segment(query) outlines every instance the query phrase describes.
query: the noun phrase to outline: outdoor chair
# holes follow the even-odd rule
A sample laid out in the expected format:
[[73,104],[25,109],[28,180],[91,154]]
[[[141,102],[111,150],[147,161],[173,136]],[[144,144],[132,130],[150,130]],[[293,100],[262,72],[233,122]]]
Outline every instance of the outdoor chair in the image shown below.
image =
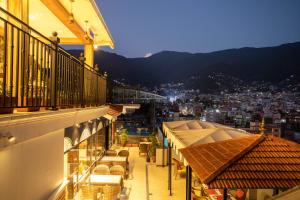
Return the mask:
[[148,153],[148,145],[146,144],[139,144],[139,155],[143,153],[146,154]]
[[192,196],[192,200],[205,200],[206,198],[205,194],[204,189],[203,187],[194,187],[192,186],[191,190]]
[[124,168],[120,165],[115,165],[111,167],[110,170],[110,174],[113,175],[122,175],[123,178],[125,178],[125,174],[126,176]]
[[172,158],[174,165],[174,172],[173,172],[175,177],[175,181],[178,175],[181,176],[179,177],[185,176],[186,172],[185,168],[182,162],[181,162],[176,159]]
[[193,186],[197,186],[196,187],[200,185],[201,183],[201,182],[198,176],[193,172],[192,173],[192,178],[193,182],[192,180]]
[[106,156],[117,156],[117,151],[113,150],[107,150],[105,153]]
[[110,170],[108,166],[103,164],[99,164],[101,165],[98,165],[94,168],[93,173],[95,174],[104,175],[108,175],[110,174]]
[[112,186],[106,185],[104,186],[103,187],[102,199],[105,200],[114,200],[117,198],[114,198],[114,194]]
[[82,184],[80,188],[80,198],[83,199],[93,199],[93,194],[94,190],[93,192],[93,187],[87,184]]
[[127,150],[122,150],[118,152],[118,156],[122,157],[126,157],[126,169],[130,168],[129,167],[128,156],[129,158],[129,151]]
[[127,150],[122,150],[118,152],[118,156],[125,157],[127,157],[128,159],[129,155],[129,151]]

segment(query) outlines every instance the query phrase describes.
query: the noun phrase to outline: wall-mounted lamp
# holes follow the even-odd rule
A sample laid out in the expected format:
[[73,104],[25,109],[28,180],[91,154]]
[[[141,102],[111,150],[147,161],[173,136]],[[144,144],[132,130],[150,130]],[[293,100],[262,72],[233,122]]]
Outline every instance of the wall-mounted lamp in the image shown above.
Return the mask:
[[11,135],[11,133],[7,132],[8,133],[3,133],[1,134],[0,132],[0,148],[3,148],[8,146],[16,142],[14,141],[16,140],[15,136]]

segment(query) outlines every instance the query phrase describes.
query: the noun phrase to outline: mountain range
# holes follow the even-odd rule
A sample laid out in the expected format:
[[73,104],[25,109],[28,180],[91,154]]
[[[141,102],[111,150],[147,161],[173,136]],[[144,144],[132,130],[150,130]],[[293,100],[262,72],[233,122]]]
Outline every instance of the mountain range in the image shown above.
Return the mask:
[[[229,88],[233,84],[246,83],[256,81],[263,81],[276,84],[284,80],[292,75],[298,83],[300,80],[300,42],[296,42],[273,47],[256,48],[248,47],[236,49],[231,49],[206,53],[193,53],[169,51],[163,51],[146,58],[127,58],[123,56],[103,51],[96,51],[95,56],[95,63],[98,63],[101,69],[108,72],[111,78],[124,81],[129,84],[135,85],[139,84],[143,86],[151,87],[158,86],[163,83],[176,83],[180,82],[184,83],[187,88],[196,88],[204,90],[215,89],[220,83],[216,85],[216,81],[213,77],[217,74],[215,77],[230,77],[233,83],[228,85]],[[70,53],[78,56],[82,50],[69,50]]]

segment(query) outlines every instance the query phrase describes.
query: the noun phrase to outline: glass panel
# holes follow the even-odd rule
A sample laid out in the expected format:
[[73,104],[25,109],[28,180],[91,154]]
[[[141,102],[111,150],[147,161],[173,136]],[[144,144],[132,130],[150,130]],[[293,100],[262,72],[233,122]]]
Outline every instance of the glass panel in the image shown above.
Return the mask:
[[96,139],[95,140],[95,149],[96,149],[95,151],[96,159],[99,159],[104,150],[105,136],[104,132],[104,128],[102,128],[102,129],[98,131],[95,135]]
[[65,179],[69,180],[69,183],[67,187],[67,198],[69,199],[73,199],[74,196],[78,190],[78,168],[79,164],[78,155],[78,148],[73,148],[75,149],[72,149],[68,152],[64,154],[64,175]]
[[86,140],[82,142],[79,145],[79,168],[78,166],[79,174],[79,178],[80,180],[81,176],[85,174],[87,169],[88,169],[91,163],[90,162],[90,158],[88,150],[88,141]]

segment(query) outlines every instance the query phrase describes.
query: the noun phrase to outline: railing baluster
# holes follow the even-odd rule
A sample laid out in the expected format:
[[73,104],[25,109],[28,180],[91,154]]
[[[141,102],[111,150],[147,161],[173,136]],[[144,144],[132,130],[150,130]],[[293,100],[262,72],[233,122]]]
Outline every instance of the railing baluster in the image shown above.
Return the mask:
[[15,88],[16,86],[15,102],[15,106],[18,107],[19,91],[19,75],[20,71],[19,73],[20,67],[20,55],[23,55],[19,52],[21,51],[20,46],[20,31],[21,30],[17,29],[17,35],[16,50],[17,54],[15,55],[17,56],[16,59],[16,84]]
[[39,57],[39,42],[37,39],[36,44],[36,66],[35,73],[36,77],[35,84],[35,99],[34,103],[35,102],[34,106],[36,107],[40,106],[38,105],[39,103],[38,90],[39,76],[38,72],[39,68],[39,61],[38,63]]
[[30,100],[31,104],[30,106],[32,107],[33,105],[33,96],[34,90],[33,92],[34,88],[34,63],[35,63],[34,59],[35,51],[34,52],[35,48],[34,50],[35,44],[35,40],[33,37],[32,44],[32,50],[31,61],[32,59],[31,68],[31,78],[30,76],[31,80],[31,102]]
[[67,67],[66,63],[67,57],[65,56],[63,56],[63,60],[64,60],[63,64],[64,66],[63,71],[64,69],[64,73],[63,80],[64,78],[63,88],[64,94],[63,92],[64,96],[64,103],[66,107],[68,105],[67,98]]
[[6,77],[7,61],[7,37],[8,39],[7,34],[7,22],[4,22],[4,56],[3,73],[3,82],[2,86],[3,102],[2,106],[5,107],[6,107],[6,99],[5,101],[6,97]]
[[21,52],[22,50],[21,57],[21,107],[25,106],[24,105],[24,92],[25,88],[24,81],[24,76],[25,70],[24,72],[25,66],[25,41],[26,37],[24,36],[26,36],[24,32],[22,32],[22,47],[20,48],[22,48]]
[[47,61],[47,84],[48,82],[47,87],[48,85],[47,90],[47,99],[49,104],[48,105],[48,106],[52,106],[52,101],[51,97],[52,91],[52,81],[53,71],[51,69],[51,65],[52,65],[50,61],[50,56],[52,52],[51,53],[51,48],[48,48]]
[[39,92],[40,106],[44,106],[43,98],[43,94],[42,93],[44,89],[42,88],[44,87],[43,82],[44,78],[43,80],[44,68],[43,61],[44,57],[43,55],[44,49],[44,45],[45,44],[41,43],[40,52],[40,82],[39,80],[40,84],[39,82],[40,87]]
[[11,33],[10,37],[11,41],[10,40],[11,45],[10,50],[10,67],[9,65],[10,72],[9,89],[10,91],[9,90],[10,95],[9,93],[10,101],[10,107],[12,107],[13,99],[13,76],[14,60],[14,29],[12,25],[11,28]]
[[54,46],[54,63],[52,63],[53,69],[54,71],[53,76],[54,76],[52,80],[53,87],[51,88],[54,90],[53,93],[53,101],[52,108],[55,110],[57,110],[57,101],[59,101],[60,100],[56,98],[60,98],[60,95],[57,84],[58,84],[57,82],[59,81],[61,77],[58,75],[60,75],[59,70],[59,60],[58,62],[59,57],[58,50],[58,46],[57,41],[55,41]]
[[47,95],[47,55],[46,57],[47,46],[48,45],[44,44],[44,49],[43,54],[44,52],[43,57],[44,57],[43,62],[44,60],[43,64],[44,68],[43,66],[43,98],[44,106],[46,107],[48,106]]
[[70,92],[71,94],[70,89],[70,81],[71,83],[70,75],[71,71],[70,70],[70,63],[71,61],[69,57],[67,59],[67,92],[68,106],[69,106],[73,105],[71,103]]
[[29,34],[28,35],[28,43],[29,47],[27,55],[27,65],[26,67],[27,71],[27,75],[25,84],[27,89],[26,92],[26,105],[24,106],[28,107],[29,106],[28,102],[29,98],[30,86],[30,46],[31,46],[30,44],[31,38]]

